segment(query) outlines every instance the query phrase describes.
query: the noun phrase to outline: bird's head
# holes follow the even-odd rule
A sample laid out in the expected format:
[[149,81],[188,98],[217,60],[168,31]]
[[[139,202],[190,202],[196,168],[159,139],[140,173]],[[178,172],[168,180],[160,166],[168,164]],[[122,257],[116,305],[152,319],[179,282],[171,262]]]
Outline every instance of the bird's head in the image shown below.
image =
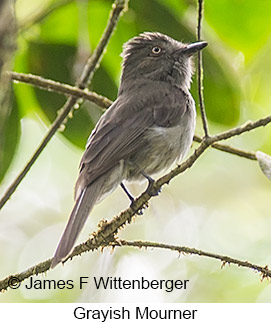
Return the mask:
[[183,43],[175,40],[170,37],[160,33],[154,32],[145,32],[136,37],[133,38],[124,44],[122,53],[123,61],[123,68],[121,82],[122,88],[126,82],[147,79],[158,81],[165,81],[189,90],[192,75],[193,73],[193,65],[190,57],[195,53],[207,46],[207,42],[199,42],[188,44]]

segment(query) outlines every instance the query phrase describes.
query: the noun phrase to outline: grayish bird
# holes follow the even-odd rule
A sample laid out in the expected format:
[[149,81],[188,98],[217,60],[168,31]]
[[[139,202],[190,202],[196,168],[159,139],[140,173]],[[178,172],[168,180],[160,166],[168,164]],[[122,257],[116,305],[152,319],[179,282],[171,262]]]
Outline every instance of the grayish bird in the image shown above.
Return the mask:
[[200,42],[185,44],[160,33],[145,32],[127,42],[123,47],[123,66],[120,86],[117,98],[100,119],[89,137],[80,165],[80,173],[75,186],[75,204],[52,261],[51,269],[68,257],[87,218],[94,205],[117,188],[120,184],[132,201],[132,197],[128,192],[123,184],[123,180],[131,181],[147,179],[150,187],[153,181],[151,176],[166,170],[175,163],[183,159],[191,145],[194,133],[196,113],[194,101],[189,91],[193,68],[191,58],[193,54],[207,46],[207,42]]

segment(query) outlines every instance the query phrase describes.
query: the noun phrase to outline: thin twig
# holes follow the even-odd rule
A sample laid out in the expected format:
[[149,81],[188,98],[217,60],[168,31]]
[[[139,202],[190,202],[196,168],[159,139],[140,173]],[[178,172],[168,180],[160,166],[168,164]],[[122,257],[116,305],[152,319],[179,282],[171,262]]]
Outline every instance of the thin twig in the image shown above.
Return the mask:
[[260,273],[262,279],[267,278],[271,278],[271,270],[269,270],[268,266],[260,266],[256,264],[251,263],[247,261],[243,261],[238,259],[227,256],[222,255],[208,252],[194,248],[183,246],[170,245],[166,244],[146,241],[135,241],[117,240],[114,244],[110,244],[116,247],[129,246],[141,248],[167,249],[168,250],[176,251],[180,253],[194,255],[202,256],[210,258],[217,259],[222,261],[222,268],[227,264],[234,264],[240,267],[248,268],[256,271]]
[[[242,157],[252,160],[257,160],[256,155],[254,152],[251,152],[237,148],[236,148],[232,146],[218,143],[215,143],[211,145],[211,147],[221,151],[225,152]],[[196,135],[195,134],[193,140],[198,143],[202,142],[203,139],[200,137]]]
[[[112,101],[106,97],[90,91],[86,89],[82,90],[76,87],[71,85],[58,82],[35,75],[15,72],[7,72],[11,79],[18,82],[22,82],[48,91],[52,91],[58,93],[66,95],[71,95],[88,100],[95,103],[103,109],[107,109],[112,103]],[[255,153],[242,150],[228,145],[218,144],[216,143],[211,145],[211,147],[219,150],[252,160],[257,160]],[[195,134],[194,141],[200,143],[203,139]]]
[[43,77],[31,74],[28,74],[13,72],[12,71],[7,73],[10,76],[12,80],[25,83],[45,90],[51,92],[55,92],[61,94],[72,96],[88,100],[96,104],[104,109],[108,108],[112,103],[112,101],[105,97],[94,92],[90,91],[86,88],[83,90],[71,85],[58,82],[48,79],[43,78]]
[[[101,59],[106,46],[114,30],[120,16],[120,15],[127,6],[128,0],[115,0],[112,6],[112,8],[108,22],[104,32],[97,46],[88,61],[77,84],[77,88],[84,89],[87,85],[87,83],[91,80],[96,69]],[[60,111],[60,112],[48,131],[41,143],[37,149],[34,154],[26,165],[6,191],[0,201],[0,209],[4,206],[28,172],[39,156],[47,144],[49,142],[75,105],[78,101],[77,97],[73,96],[70,96]]]
[[245,132],[247,132],[255,129],[259,127],[263,127],[270,123],[271,121],[271,115],[268,116],[255,121],[248,121],[246,122],[242,125],[231,129],[226,131],[219,134],[217,134],[211,137],[211,141],[214,143],[218,141],[226,140],[232,137],[237,136]]
[[[253,122],[249,122],[241,126],[208,138],[204,138],[200,144],[195,150],[193,154],[180,165],[178,166],[170,172],[153,183],[152,189],[144,192],[134,201],[132,206],[108,222],[104,221],[100,223],[98,231],[93,233],[91,238],[75,247],[68,259],[71,259],[76,256],[88,251],[97,249],[100,247],[104,247],[116,242],[115,237],[118,232],[126,223],[130,223],[133,217],[141,210],[147,206],[148,202],[153,196],[157,195],[163,185],[167,184],[175,177],[190,168],[203,153],[209,147],[218,141],[230,138],[263,126],[271,123],[271,116]],[[49,270],[51,261],[53,259],[48,259],[19,274],[12,275],[0,281],[0,291],[6,290],[9,286],[11,279],[15,277],[20,282],[29,277]],[[221,256],[219,257],[213,257],[221,260],[225,263],[232,262],[238,265],[248,267],[262,272],[263,278],[270,277],[270,273],[267,267],[263,270],[259,270],[264,267],[255,265],[251,266],[247,265],[247,262],[238,261],[238,263],[230,257]],[[210,253],[205,252],[205,256],[210,256]]]
[[[198,51],[198,61],[197,59],[198,64],[197,73],[198,91],[199,103],[201,115],[202,122],[204,131],[205,137],[209,137],[208,130],[208,122],[207,120],[205,108],[203,94],[203,74],[202,59],[202,55],[201,51]],[[198,14],[197,35],[197,40],[200,41],[201,39],[201,29],[203,13],[203,0],[198,0]]]

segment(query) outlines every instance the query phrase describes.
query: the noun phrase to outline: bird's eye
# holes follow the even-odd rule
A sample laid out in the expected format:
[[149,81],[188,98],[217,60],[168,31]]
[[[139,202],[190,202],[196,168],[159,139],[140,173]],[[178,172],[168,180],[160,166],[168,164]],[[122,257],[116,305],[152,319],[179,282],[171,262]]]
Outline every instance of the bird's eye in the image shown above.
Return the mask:
[[156,55],[161,53],[162,50],[161,47],[157,46],[154,46],[152,49],[152,53]]

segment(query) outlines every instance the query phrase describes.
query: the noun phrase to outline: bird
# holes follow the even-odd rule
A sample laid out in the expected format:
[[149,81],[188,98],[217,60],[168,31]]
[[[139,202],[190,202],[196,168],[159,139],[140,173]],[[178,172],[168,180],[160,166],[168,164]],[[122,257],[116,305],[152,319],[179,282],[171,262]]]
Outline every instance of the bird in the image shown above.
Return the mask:
[[94,205],[102,200],[120,185],[128,195],[132,203],[134,199],[124,185],[124,181],[132,182],[147,179],[149,189],[154,181],[153,176],[164,172],[184,158],[191,146],[195,129],[196,117],[195,103],[190,92],[190,84],[194,70],[192,56],[207,46],[207,41],[199,41],[187,44],[176,40],[159,32],[144,32],[132,38],[123,45],[122,58],[122,70],[117,98],[101,117],[89,137],[79,167],[79,174],[75,187],[75,202],[68,221],[54,255],[51,264],[52,269],[59,263],[65,261],[72,251],[74,245]]

